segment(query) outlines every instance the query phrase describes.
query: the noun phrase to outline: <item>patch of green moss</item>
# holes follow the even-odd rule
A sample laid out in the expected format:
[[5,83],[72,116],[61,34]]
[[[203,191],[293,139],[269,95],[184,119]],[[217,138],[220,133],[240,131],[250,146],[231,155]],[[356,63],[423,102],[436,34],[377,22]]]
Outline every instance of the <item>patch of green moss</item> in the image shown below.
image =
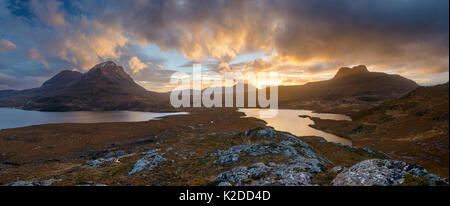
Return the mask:
[[447,184],[446,182],[442,180],[439,180],[434,182],[436,185],[437,186],[448,186],[448,182]]
[[106,171],[107,176],[125,175],[131,170],[132,165],[128,164],[115,164],[113,163],[112,167]]
[[315,184],[324,186],[331,185],[331,182],[334,180],[338,173],[322,173],[315,175],[311,180],[311,181],[314,185]]
[[384,162],[379,162],[378,161],[377,166],[381,167],[385,165]]
[[219,185],[221,181],[215,180],[214,181],[207,183],[206,186],[218,186]]
[[294,147],[302,148],[303,146],[302,145],[298,143],[294,143],[293,146]]
[[94,154],[89,154],[87,158],[87,159],[92,160],[98,159],[96,158],[98,157]]
[[278,148],[278,145],[276,143],[272,142],[271,143],[265,144],[263,145],[265,146],[269,146],[269,147],[274,149]]
[[410,174],[406,174],[405,176],[404,174],[405,182],[400,186],[430,186],[430,182],[428,178],[424,177],[420,177],[414,176]]

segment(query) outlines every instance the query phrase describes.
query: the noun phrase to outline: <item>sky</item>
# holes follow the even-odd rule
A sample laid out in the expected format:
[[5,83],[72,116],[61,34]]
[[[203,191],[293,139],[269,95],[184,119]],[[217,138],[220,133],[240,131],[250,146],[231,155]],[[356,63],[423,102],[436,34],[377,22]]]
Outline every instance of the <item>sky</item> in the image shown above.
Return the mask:
[[152,91],[170,91],[173,87],[169,83],[171,74],[178,71],[191,72],[193,63],[201,63],[205,72],[225,73],[230,71],[253,72],[279,72],[280,83],[284,85],[294,85],[331,78],[340,67],[364,64],[372,71],[403,75],[422,85],[432,85],[447,82],[449,78],[449,0],[376,0],[323,0],[319,1],[299,0],[140,0],[131,1],[111,0],[83,0],[73,1],[51,0],[0,0],[0,89],[24,89],[38,87],[45,81],[62,70],[75,70],[84,72],[101,62],[111,60],[122,66],[139,84]]

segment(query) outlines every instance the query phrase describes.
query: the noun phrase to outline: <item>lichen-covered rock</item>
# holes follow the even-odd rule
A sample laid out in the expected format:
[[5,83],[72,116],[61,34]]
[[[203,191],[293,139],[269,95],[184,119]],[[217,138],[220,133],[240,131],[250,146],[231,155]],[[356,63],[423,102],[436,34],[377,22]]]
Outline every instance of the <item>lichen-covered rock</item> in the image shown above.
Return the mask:
[[263,163],[257,163],[247,167],[243,166],[235,168],[231,170],[220,174],[216,177],[215,181],[222,182],[219,184],[233,184],[237,186],[246,185],[256,186],[261,185],[282,185],[291,186],[311,185],[311,174],[308,172],[304,172],[301,170],[305,169],[300,165],[295,164],[291,165],[271,163],[267,165]]
[[84,166],[89,167],[98,167],[103,164],[109,162],[113,162],[117,159],[113,157],[108,157],[110,158],[101,158],[89,161],[84,164]]
[[219,150],[215,152],[210,154],[210,156],[219,156],[218,160],[214,162],[216,163],[225,164],[230,164],[234,163],[238,161],[241,154],[243,152],[251,156],[255,156],[267,154],[272,153],[276,154],[281,153],[281,151],[275,148],[270,148],[269,146],[256,144],[251,144],[253,145],[237,145],[232,147],[227,150]]
[[425,169],[417,165],[401,161],[389,160],[372,159],[370,160],[366,160],[356,164],[347,170],[340,173],[336,177],[332,182],[333,185],[338,186],[369,186],[374,185],[385,186],[402,184],[412,180],[419,180],[421,184],[430,185],[436,185],[436,183],[444,181],[439,177],[430,173]]
[[120,151],[112,151],[108,153],[105,157],[89,161],[88,161],[83,165],[86,167],[98,167],[102,165],[103,164],[113,162],[117,162],[122,158],[132,156],[137,154],[138,153],[133,153],[127,154],[127,152],[119,150]]
[[87,181],[85,182],[81,183],[83,184],[77,184],[74,186],[107,186],[109,185],[99,183],[95,183],[92,181]]
[[277,137],[277,133],[273,128],[268,127],[261,129],[257,130],[256,134],[258,137],[262,137],[268,139],[272,139]]
[[244,136],[256,135],[256,136],[261,138],[268,139],[269,140],[277,137],[277,133],[273,128],[269,127],[262,127],[264,128],[259,127],[261,128],[256,128],[250,129],[244,132]]
[[228,182],[222,182],[217,185],[219,186],[233,186]]
[[[257,163],[250,166],[240,166],[227,171],[223,172],[216,177],[215,182],[225,185],[229,184],[238,186],[243,185],[312,185],[311,180],[313,176],[323,172],[323,168],[333,162],[331,162],[317,154],[310,145],[289,133],[277,132],[271,128],[258,128],[248,130],[243,134],[245,138],[249,139],[255,144],[241,145],[236,145],[226,150],[219,150],[210,154],[211,157],[219,157],[214,162],[218,164],[233,164],[239,161],[241,155],[256,156],[271,154],[285,155],[287,158],[281,162],[273,163]],[[361,162],[349,168],[338,166],[326,171],[329,173],[338,174],[332,182],[333,185],[391,185],[408,184],[412,181],[420,182],[421,185],[435,185],[440,184],[445,181],[423,169],[422,167],[404,162],[391,160],[372,159]],[[350,150],[358,150],[351,146],[337,144]],[[364,149],[365,152],[372,154],[378,154],[380,152]]]
[[234,185],[311,185],[311,177],[315,174],[322,172],[322,166],[330,162],[315,153],[315,151],[306,143],[294,136],[283,132],[278,133],[272,128],[257,128],[248,130],[244,134],[257,140],[262,139],[265,144],[236,145],[226,150],[219,150],[209,155],[212,156],[220,156],[214,163],[225,164],[233,164],[239,160],[240,155],[257,156],[269,154],[277,154],[284,155],[288,157],[287,161],[280,163],[276,163],[270,162],[269,164],[259,163],[254,164],[248,167],[244,166],[238,167],[220,174],[216,178],[216,182],[227,182]]
[[153,150],[147,151],[145,156],[137,161],[134,166],[132,170],[127,174],[130,175],[140,172],[144,170],[151,170],[161,162],[166,161],[167,159],[163,157],[164,153],[161,154],[157,152],[160,149],[157,149]]
[[12,186],[35,186],[33,181],[18,181],[16,182],[15,182],[9,185]]
[[224,133],[220,135],[219,135],[216,137],[220,139],[224,138],[227,138],[232,136],[237,135],[241,132],[237,131],[233,131],[235,132],[230,132]]
[[61,179],[47,179],[49,180],[37,181],[18,181],[11,184],[9,185],[12,186],[51,186],[53,183],[58,182],[63,180]]
[[343,166],[338,166],[334,167],[328,170],[329,173],[338,173],[343,171],[347,171],[345,170],[349,169]]
[[243,135],[248,135],[255,134],[259,138],[266,140],[270,139],[271,140],[270,144],[260,144],[240,145],[236,145],[232,147],[227,150],[219,150],[210,154],[209,156],[219,156],[218,160],[213,161],[216,163],[223,164],[232,164],[238,161],[240,156],[243,153],[250,156],[257,156],[269,154],[283,154],[289,156],[295,157],[300,156],[310,158],[317,159],[322,162],[328,162],[328,161],[316,154],[312,148],[306,143],[294,136],[290,134],[282,132],[278,134],[273,128],[268,127],[266,128],[259,128],[247,130]]

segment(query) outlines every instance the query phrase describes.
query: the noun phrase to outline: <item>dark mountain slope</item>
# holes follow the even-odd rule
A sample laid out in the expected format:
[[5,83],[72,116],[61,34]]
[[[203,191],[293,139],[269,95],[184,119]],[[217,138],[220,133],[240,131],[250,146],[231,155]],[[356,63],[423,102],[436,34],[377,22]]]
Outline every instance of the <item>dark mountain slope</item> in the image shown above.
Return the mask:
[[62,89],[66,87],[68,87],[76,81],[80,79],[83,75],[82,73],[75,71],[68,70],[64,70],[45,82],[44,83],[41,88],[44,89],[51,90]]
[[53,111],[77,111],[82,110],[86,111],[95,110],[134,110],[153,111],[168,110],[173,108],[170,107],[168,95],[148,91],[134,82],[132,78],[119,66],[112,62],[105,62],[95,66],[85,74],[72,71],[63,71],[44,83],[42,87],[29,90],[15,91],[3,91],[0,95],[0,106],[11,106],[30,110]]
[[394,75],[378,72],[369,72],[365,66],[361,65],[351,68],[345,67],[341,68],[333,78],[329,80],[308,83],[304,85],[296,86],[283,86],[279,87],[280,108],[308,108],[320,111],[328,111],[344,113],[357,111],[363,108],[368,108],[379,103],[397,98],[419,86],[413,81],[398,75]]

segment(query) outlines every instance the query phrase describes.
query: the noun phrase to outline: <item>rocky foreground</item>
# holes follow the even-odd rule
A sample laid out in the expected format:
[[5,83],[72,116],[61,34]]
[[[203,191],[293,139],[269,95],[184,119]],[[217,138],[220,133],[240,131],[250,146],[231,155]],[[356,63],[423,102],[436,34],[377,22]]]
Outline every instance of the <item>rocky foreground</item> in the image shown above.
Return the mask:
[[[24,186],[76,185],[80,186],[131,185],[208,185],[225,186],[250,185],[254,186],[269,185],[294,186],[329,185],[343,186],[396,185],[448,185],[448,181],[428,172],[420,166],[393,160],[385,154],[367,149],[361,149],[329,142],[317,137],[297,137],[287,133],[277,131],[270,127],[260,126],[239,131],[208,132],[203,124],[195,124],[194,120],[180,132],[170,132],[164,129],[154,133],[147,134],[147,138],[134,140],[125,144],[120,142],[108,143],[106,149],[85,151],[75,157],[57,157],[47,154],[30,162],[19,161],[11,156],[10,161],[3,161],[1,167],[3,185]],[[254,122],[246,126],[262,124],[254,119],[241,119],[236,121]],[[155,125],[158,121],[150,121],[146,126]],[[21,141],[10,137],[9,142]],[[6,135],[0,131],[0,136],[4,140]],[[160,121],[171,121],[169,117]],[[36,138],[35,143],[43,140]],[[126,125],[121,128],[127,129]]]

